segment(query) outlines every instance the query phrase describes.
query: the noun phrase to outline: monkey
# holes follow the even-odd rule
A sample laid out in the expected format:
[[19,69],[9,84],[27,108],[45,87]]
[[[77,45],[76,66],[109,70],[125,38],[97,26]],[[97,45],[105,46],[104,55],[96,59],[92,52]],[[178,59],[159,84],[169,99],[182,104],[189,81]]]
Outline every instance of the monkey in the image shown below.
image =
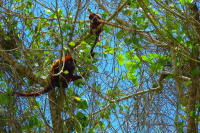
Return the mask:
[[[76,63],[76,60],[69,56],[65,56],[65,61],[64,65],[63,72],[66,70],[69,72],[67,74],[63,73],[62,73],[62,77],[61,79],[62,83],[62,87],[67,88],[69,83],[69,82],[74,81],[75,81],[82,78],[83,76],[84,78],[85,72],[81,75],[73,75]],[[55,87],[59,87],[60,86],[59,83],[59,75],[56,76],[52,75],[50,77],[51,82],[50,83],[44,90],[36,92],[30,93],[24,93],[16,92],[12,92],[12,95],[17,94],[17,95],[31,97],[31,96],[35,97],[48,92]],[[50,71],[53,74],[55,74],[59,73],[59,67],[60,59],[58,59],[58,60],[54,62],[51,66]],[[62,59],[62,65],[63,63],[63,57]]]
[[[90,34],[93,34],[93,30],[97,28],[101,23],[97,22],[97,18],[98,19],[102,20],[100,16],[98,14],[92,13],[88,16],[90,20]],[[95,35],[96,37],[94,42],[94,46],[91,48],[90,53],[93,58],[95,54],[93,51],[93,50],[99,38],[100,33],[102,32],[102,28],[96,32]]]

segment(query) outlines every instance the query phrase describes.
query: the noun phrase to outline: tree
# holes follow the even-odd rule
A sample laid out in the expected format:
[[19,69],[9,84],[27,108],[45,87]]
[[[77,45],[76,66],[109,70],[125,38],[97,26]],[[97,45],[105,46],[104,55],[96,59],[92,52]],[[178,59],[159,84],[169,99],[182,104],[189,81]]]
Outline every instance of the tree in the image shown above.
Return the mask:
[[[83,1],[79,0],[75,1],[56,1],[49,3],[45,1],[26,1],[17,0],[13,1],[4,1],[0,2],[0,20],[0,88],[1,92],[0,103],[1,108],[0,113],[0,132],[39,132],[43,131],[52,132],[122,132],[174,132],[184,132],[197,133],[199,125],[200,94],[199,89],[199,51],[200,37],[199,2],[181,1],[166,1],[162,2],[157,0],[151,1],[146,0],[108,1]],[[81,73],[86,72],[86,76],[81,80],[70,83],[68,88],[55,88],[48,93],[35,98],[30,98],[15,96],[7,96],[11,91],[26,92],[34,92],[48,85],[48,78],[50,65],[57,59],[61,59],[64,55],[69,55],[77,60],[76,72]],[[89,50],[94,44],[95,36],[89,33],[89,22],[88,15],[93,12],[100,14],[103,20],[98,21],[102,23],[98,28],[104,28],[99,41],[95,47],[95,57],[91,58]]]

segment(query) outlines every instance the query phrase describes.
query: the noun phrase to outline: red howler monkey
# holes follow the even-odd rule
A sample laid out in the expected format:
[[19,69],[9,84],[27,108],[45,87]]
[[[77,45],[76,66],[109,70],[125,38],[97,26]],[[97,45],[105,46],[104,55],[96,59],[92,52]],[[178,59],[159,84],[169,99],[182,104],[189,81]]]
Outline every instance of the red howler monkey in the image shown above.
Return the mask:
[[[92,13],[89,15],[90,23],[90,34],[93,34],[93,30],[97,28],[101,23],[97,22],[97,18],[98,19],[102,20],[100,16],[98,14]],[[90,53],[93,58],[95,54],[94,52],[93,54],[93,50],[99,38],[100,33],[102,32],[102,28],[95,33],[96,37],[95,41],[94,42],[94,46],[91,48]]]
[[[66,70],[69,72],[67,74],[63,73],[62,72],[62,79],[61,77],[62,83],[62,87],[66,88],[68,87],[68,83],[71,81],[75,81],[82,78],[85,74],[84,72],[82,75],[73,75],[74,69],[75,69],[76,61],[76,60],[69,56],[65,56],[65,62],[63,70],[63,72]],[[21,96],[28,96],[26,97],[34,96],[38,96],[45,93],[49,92],[52,88],[57,87],[59,87],[59,75],[55,76],[51,75],[50,78],[51,82],[44,90],[36,92],[31,93],[27,93],[13,92],[13,96],[15,94],[17,94]],[[60,59],[58,59],[58,60],[54,62],[51,66],[50,71],[52,74],[56,74],[59,73],[59,67]],[[62,60],[62,66],[63,64],[63,58]]]

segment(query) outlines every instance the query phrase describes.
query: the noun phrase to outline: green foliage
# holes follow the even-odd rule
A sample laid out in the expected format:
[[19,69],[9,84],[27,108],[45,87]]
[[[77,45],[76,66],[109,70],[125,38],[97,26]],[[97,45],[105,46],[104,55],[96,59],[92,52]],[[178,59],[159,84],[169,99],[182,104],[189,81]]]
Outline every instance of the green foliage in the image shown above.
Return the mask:
[[110,29],[106,26],[104,26],[103,29],[105,33],[109,33],[110,31]]
[[58,17],[63,18],[63,13],[62,9],[57,9],[58,15]]
[[176,39],[179,43],[183,43],[181,42],[183,41],[181,36],[177,36]]
[[129,106],[128,106],[124,104],[125,109],[129,110]]
[[136,69],[140,67],[141,64],[133,61],[127,61],[125,65],[126,68],[129,72],[134,73]]
[[193,75],[198,75],[199,73],[198,68],[197,70],[197,66],[191,73]]
[[70,42],[69,45],[74,46],[75,46],[75,43],[74,42]]
[[149,55],[150,59],[153,59],[159,57],[161,55],[155,54],[150,53]]
[[163,68],[165,64],[165,60],[166,59],[162,58],[159,60],[158,61],[155,65],[154,62],[150,67],[151,71],[153,71],[157,72],[162,71]]
[[77,108],[84,110],[88,108],[88,105],[86,100],[80,100],[82,101],[78,101],[77,104]]
[[[72,128],[74,132],[80,132],[80,123],[84,132],[89,132],[84,130],[90,124],[91,129],[88,131],[92,133],[98,128],[103,131],[114,127],[111,123],[105,123],[105,120],[110,121],[114,115],[113,110],[121,115],[125,112],[131,111],[140,111],[144,110],[142,105],[145,105],[146,96],[153,96],[146,93],[137,98],[131,97],[116,103],[111,103],[105,99],[99,97],[98,93],[111,99],[115,100],[136,92],[148,89],[149,85],[153,85],[154,88],[159,86],[153,82],[159,78],[159,72],[165,70],[173,73],[173,66],[165,66],[166,60],[171,62],[170,55],[170,48],[160,45],[162,42],[175,48],[176,52],[177,60],[179,60],[178,65],[182,65],[182,59],[185,58],[181,54],[185,55],[193,50],[198,50],[197,30],[191,30],[196,28],[195,24],[188,21],[190,17],[188,4],[193,2],[190,0],[181,0],[175,3],[171,2],[169,6],[162,3],[170,10],[166,10],[161,6],[154,8],[157,4],[147,0],[142,0],[148,8],[148,14],[156,25],[159,31],[145,32],[149,30],[155,30],[138,1],[134,0],[129,0],[127,5],[119,13],[117,17],[121,17],[129,23],[120,23],[115,17],[112,21],[116,21],[121,26],[128,26],[125,24],[130,24],[129,27],[138,31],[129,31],[105,24],[103,28],[103,36],[97,44],[95,48],[96,53],[93,59],[90,55],[90,50],[94,43],[95,35],[85,41],[84,37],[89,31],[88,19],[87,15],[78,16],[76,23],[74,25],[75,10],[68,11],[69,9],[51,7],[50,3],[47,8],[41,4],[36,9],[33,4],[39,4],[29,0],[25,1],[15,0],[16,5],[12,6],[13,1],[10,2],[11,5],[9,9],[4,11],[6,15],[5,23],[0,22],[1,27],[6,27],[5,30],[0,29],[0,31],[3,35],[0,40],[10,41],[13,37],[6,33],[10,32],[22,40],[17,40],[17,47],[10,46],[14,52],[10,51],[6,51],[18,61],[31,70],[39,77],[48,75],[49,68],[52,62],[59,58],[59,50],[63,41],[65,51],[71,51],[68,54],[73,56],[77,61],[77,66],[74,73],[87,73],[84,80],[78,80],[70,84],[67,90],[67,101],[63,113],[68,114],[72,106],[75,113],[67,118],[75,120]],[[0,73],[0,77],[5,79],[0,81],[0,86],[4,89],[8,88],[7,93],[12,92],[8,84],[13,81],[8,78],[12,78],[17,80],[13,86],[20,86],[17,89],[24,91],[27,87],[23,84],[31,85],[31,80],[17,71],[15,72],[21,76],[12,77],[13,75],[9,73],[4,75]],[[40,128],[36,131],[41,131],[41,125],[38,116],[31,116],[28,108],[24,112],[30,119],[23,123],[22,130],[31,132],[30,128]],[[79,98],[84,94],[84,98],[94,98],[95,111],[107,107],[98,113],[91,117],[85,113],[89,106],[86,100]],[[5,106],[19,100],[13,100],[13,96],[1,95],[0,100],[0,105]],[[40,102],[36,101],[32,98],[28,98],[32,110],[41,108]],[[183,132],[183,122],[179,122],[178,116],[174,116],[176,121],[175,125],[180,132]],[[96,96],[90,97],[87,84],[96,83],[91,87],[96,88],[97,92],[91,92]],[[186,95],[192,81],[183,81],[184,88]],[[171,78],[170,82],[163,82],[175,89],[173,77],[171,75],[166,78]],[[104,21],[110,15],[106,12],[102,12],[102,10],[98,10]],[[72,51],[68,48],[74,47],[76,42],[84,39],[76,48],[76,52]],[[200,107],[197,103],[196,110],[192,111],[189,115],[195,118],[195,113]],[[191,71],[191,75],[199,75],[198,67]],[[12,111],[13,114],[17,114],[18,102]],[[135,107],[139,100],[141,105],[135,110],[131,107]],[[86,7],[87,11],[85,13],[90,13],[94,10]],[[77,92],[81,93],[75,100],[73,97]],[[43,10],[41,15],[37,10],[43,6]],[[129,117],[136,120],[140,114]],[[86,84],[83,91],[79,92],[77,88],[81,88]],[[188,107],[184,105],[183,111],[187,111]],[[75,28],[72,36],[72,26]],[[143,75],[149,75],[145,80]],[[56,100],[59,100],[59,95],[56,95]],[[195,51],[188,56],[191,58]],[[188,10],[184,15],[184,8]],[[12,53],[16,53],[21,56],[16,56]],[[0,59],[2,64],[7,63]],[[171,41],[175,43],[172,46],[170,43]],[[12,13],[8,11],[14,9]],[[71,35],[73,39],[69,41]],[[95,78],[90,76],[95,74]],[[171,92],[166,89],[166,93]],[[67,74],[68,70],[63,72]],[[15,16],[9,15],[14,13]],[[139,122],[141,125],[142,118]],[[123,4],[118,4],[119,7]],[[183,100],[188,100],[188,97]],[[183,9],[181,5],[185,6]],[[36,49],[34,51],[29,49]],[[37,61],[37,67],[35,64]],[[7,79],[5,77],[9,75]],[[106,106],[112,104],[108,107]]]
[[99,121],[99,124],[101,128],[101,130],[105,130],[105,124],[101,121]]
[[36,115],[32,117],[31,118],[29,122],[29,128],[33,128],[31,127],[36,126],[38,125],[38,120]]
[[200,104],[197,104],[195,107],[199,109],[200,109]]
[[137,78],[137,76],[132,73],[128,72],[127,74],[127,78],[131,80],[132,80],[132,82],[136,85],[138,85]]
[[111,47],[107,47],[104,52],[104,54],[109,54],[107,53],[114,54],[114,49]]
[[151,63],[153,63],[153,60],[152,60],[148,57],[144,55],[140,57],[142,57],[142,60],[147,61]]
[[70,73],[66,70],[62,73],[66,74]]
[[96,133],[94,129],[95,128],[90,128],[90,129],[88,133]]
[[88,120],[88,116],[87,116],[81,112],[78,112],[76,115],[77,120],[79,121],[82,127],[82,131],[83,130],[87,127],[89,123]]
[[119,113],[123,113],[123,107],[124,106],[120,105],[119,106],[120,110],[119,108]]
[[133,42],[133,39],[129,37],[126,37],[124,40],[125,43],[129,45]]
[[194,118],[196,118],[195,111],[191,111],[190,113],[190,117],[191,116]]
[[101,87],[99,86],[97,86],[97,91],[101,92]]
[[125,62],[125,56],[124,58],[123,53],[121,53],[117,55],[117,61],[119,65],[123,65]]
[[68,87],[67,96],[71,98],[73,94],[73,91],[71,87]]
[[10,91],[8,93],[8,94],[7,93],[3,94],[0,94],[0,105],[2,106],[11,105],[9,104],[13,103],[13,98],[14,97],[10,96],[7,95],[10,94],[12,93],[9,93]]
[[115,70],[119,71],[119,68],[117,67],[115,67]]
[[138,56],[134,54],[133,55],[133,50],[129,50],[131,51],[127,51],[125,55],[125,56],[128,60],[132,60],[132,59],[136,61],[136,62],[140,62],[140,60]]
[[121,30],[116,34],[117,39],[120,39],[124,38],[127,33],[127,31]]
[[41,132],[43,123],[40,119],[39,121],[37,117],[39,116],[36,114],[29,119],[29,123],[27,127],[27,125],[23,125],[22,128],[22,130],[27,131],[25,130],[29,130],[33,128],[38,128],[38,131]]
[[187,86],[193,82],[189,80],[188,81],[184,81],[183,83],[185,87],[189,87]]

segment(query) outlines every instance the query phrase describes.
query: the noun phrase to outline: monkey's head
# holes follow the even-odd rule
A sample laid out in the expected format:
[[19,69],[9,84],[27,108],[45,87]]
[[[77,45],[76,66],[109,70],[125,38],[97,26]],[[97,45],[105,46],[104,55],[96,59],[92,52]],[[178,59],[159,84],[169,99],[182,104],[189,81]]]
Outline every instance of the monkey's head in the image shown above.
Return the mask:
[[88,18],[92,20],[95,16],[96,14],[95,13],[91,13],[88,17],[90,17]]
[[100,17],[98,14],[92,13],[88,16],[92,23],[96,23],[97,22],[97,18],[95,17]]
[[65,68],[66,70],[71,71],[75,69],[76,64],[76,60],[69,56],[66,56],[65,59],[66,59],[65,62],[66,60],[65,66],[66,64]]

